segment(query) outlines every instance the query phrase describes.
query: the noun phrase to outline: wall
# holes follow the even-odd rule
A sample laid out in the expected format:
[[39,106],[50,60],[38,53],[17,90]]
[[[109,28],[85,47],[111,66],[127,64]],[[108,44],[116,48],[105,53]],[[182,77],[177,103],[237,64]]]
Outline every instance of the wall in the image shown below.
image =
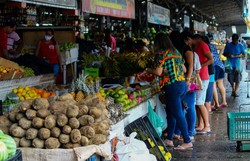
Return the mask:
[[[237,34],[240,35],[242,33],[246,33],[247,31],[247,26],[245,25],[241,25],[243,26],[236,26]],[[227,34],[228,37],[231,37],[232,35],[232,27],[231,26],[229,27],[224,27],[223,30],[225,30]]]

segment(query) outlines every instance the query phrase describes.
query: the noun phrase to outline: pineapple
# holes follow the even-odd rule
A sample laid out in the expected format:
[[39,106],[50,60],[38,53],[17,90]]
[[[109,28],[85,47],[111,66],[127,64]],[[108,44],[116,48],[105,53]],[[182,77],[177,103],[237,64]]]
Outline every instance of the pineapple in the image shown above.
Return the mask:
[[70,94],[73,96],[74,100],[76,96],[75,92],[70,92]]
[[77,92],[77,93],[75,97],[76,102],[80,102],[83,98],[84,100],[84,93],[81,91]]

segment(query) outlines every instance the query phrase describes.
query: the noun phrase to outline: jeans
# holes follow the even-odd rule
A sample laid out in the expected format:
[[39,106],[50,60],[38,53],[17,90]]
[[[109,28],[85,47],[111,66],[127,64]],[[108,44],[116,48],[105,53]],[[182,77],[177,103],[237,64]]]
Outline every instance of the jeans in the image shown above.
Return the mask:
[[51,66],[52,66],[55,77],[57,77],[59,75],[60,65],[58,64],[51,64]]
[[[188,108],[185,110],[183,110],[184,115],[186,115],[186,117],[188,128],[188,132],[189,136],[194,136],[195,127],[196,121],[196,113],[195,106],[196,92],[187,92],[183,99],[183,101],[187,104]],[[176,127],[175,134],[177,135],[181,135],[181,131],[180,131],[179,127]]]
[[186,82],[184,81],[176,81],[176,82],[169,85],[165,85],[164,87],[166,98],[166,109],[168,126],[167,131],[168,134],[167,137],[168,140],[173,140],[174,133],[175,129],[175,127],[179,127],[180,130],[183,135],[184,143],[190,143],[191,141],[188,132],[188,128],[186,119],[183,111],[184,109],[184,107],[182,105],[182,99],[184,96],[187,89]]

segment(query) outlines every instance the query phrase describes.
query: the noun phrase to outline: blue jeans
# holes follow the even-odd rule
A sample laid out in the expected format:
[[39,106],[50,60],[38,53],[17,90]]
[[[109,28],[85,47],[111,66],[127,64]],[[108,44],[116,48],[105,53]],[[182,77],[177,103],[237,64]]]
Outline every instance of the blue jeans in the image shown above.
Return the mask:
[[[195,127],[196,121],[196,115],[195,104],[196,96],[196,92],[187,92],[183,99],[183,101],[187,104],[188,108],[185,110],[183,110],[184,115],[186,115],[186,117],[188,128],[188,132],[189,136],[194,136]],[[181,132],[179,128],[177,127],[176,126],[175,134],[177,135],[181,135]]]
[[52,66],[55,77],[57,77],[59,75],[60,65],[58,64],[51,64],[51,66]]
[[184,96],[187,89],[186,82],[184,81],[179,81],[169,85],[165,85],[164,88],[166,95],[166,109],[168,126],[167,131],[168,134],[167,137],[168,140],[173,140],[174,133],[175,131],[175,127],[179,127],[180,130],[183,135],[184,143],[190,143],[191,141],[188,132],[188,128],[186,119],[183,111],[184,109],[184,107],[182,105],[182,99]]

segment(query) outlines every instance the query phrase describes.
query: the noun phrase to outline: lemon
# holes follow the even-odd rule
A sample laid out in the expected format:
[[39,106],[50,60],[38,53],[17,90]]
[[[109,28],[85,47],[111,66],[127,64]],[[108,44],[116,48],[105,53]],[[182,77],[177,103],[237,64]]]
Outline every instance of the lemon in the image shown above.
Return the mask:
[[18,90],[17,89],[13,89],[13,93],[17,94]]
[[19,89],[23,89],[23,87],[21,85],[17,88]]
[[22,88],[18,88],[18,92],[21,93],[23,92],[23,89]]
[[27,90],[30,90],[30,87],[27,86],[23,89]]
[[26,99],[22,96],[18,99],[23,100],[24,100]]

